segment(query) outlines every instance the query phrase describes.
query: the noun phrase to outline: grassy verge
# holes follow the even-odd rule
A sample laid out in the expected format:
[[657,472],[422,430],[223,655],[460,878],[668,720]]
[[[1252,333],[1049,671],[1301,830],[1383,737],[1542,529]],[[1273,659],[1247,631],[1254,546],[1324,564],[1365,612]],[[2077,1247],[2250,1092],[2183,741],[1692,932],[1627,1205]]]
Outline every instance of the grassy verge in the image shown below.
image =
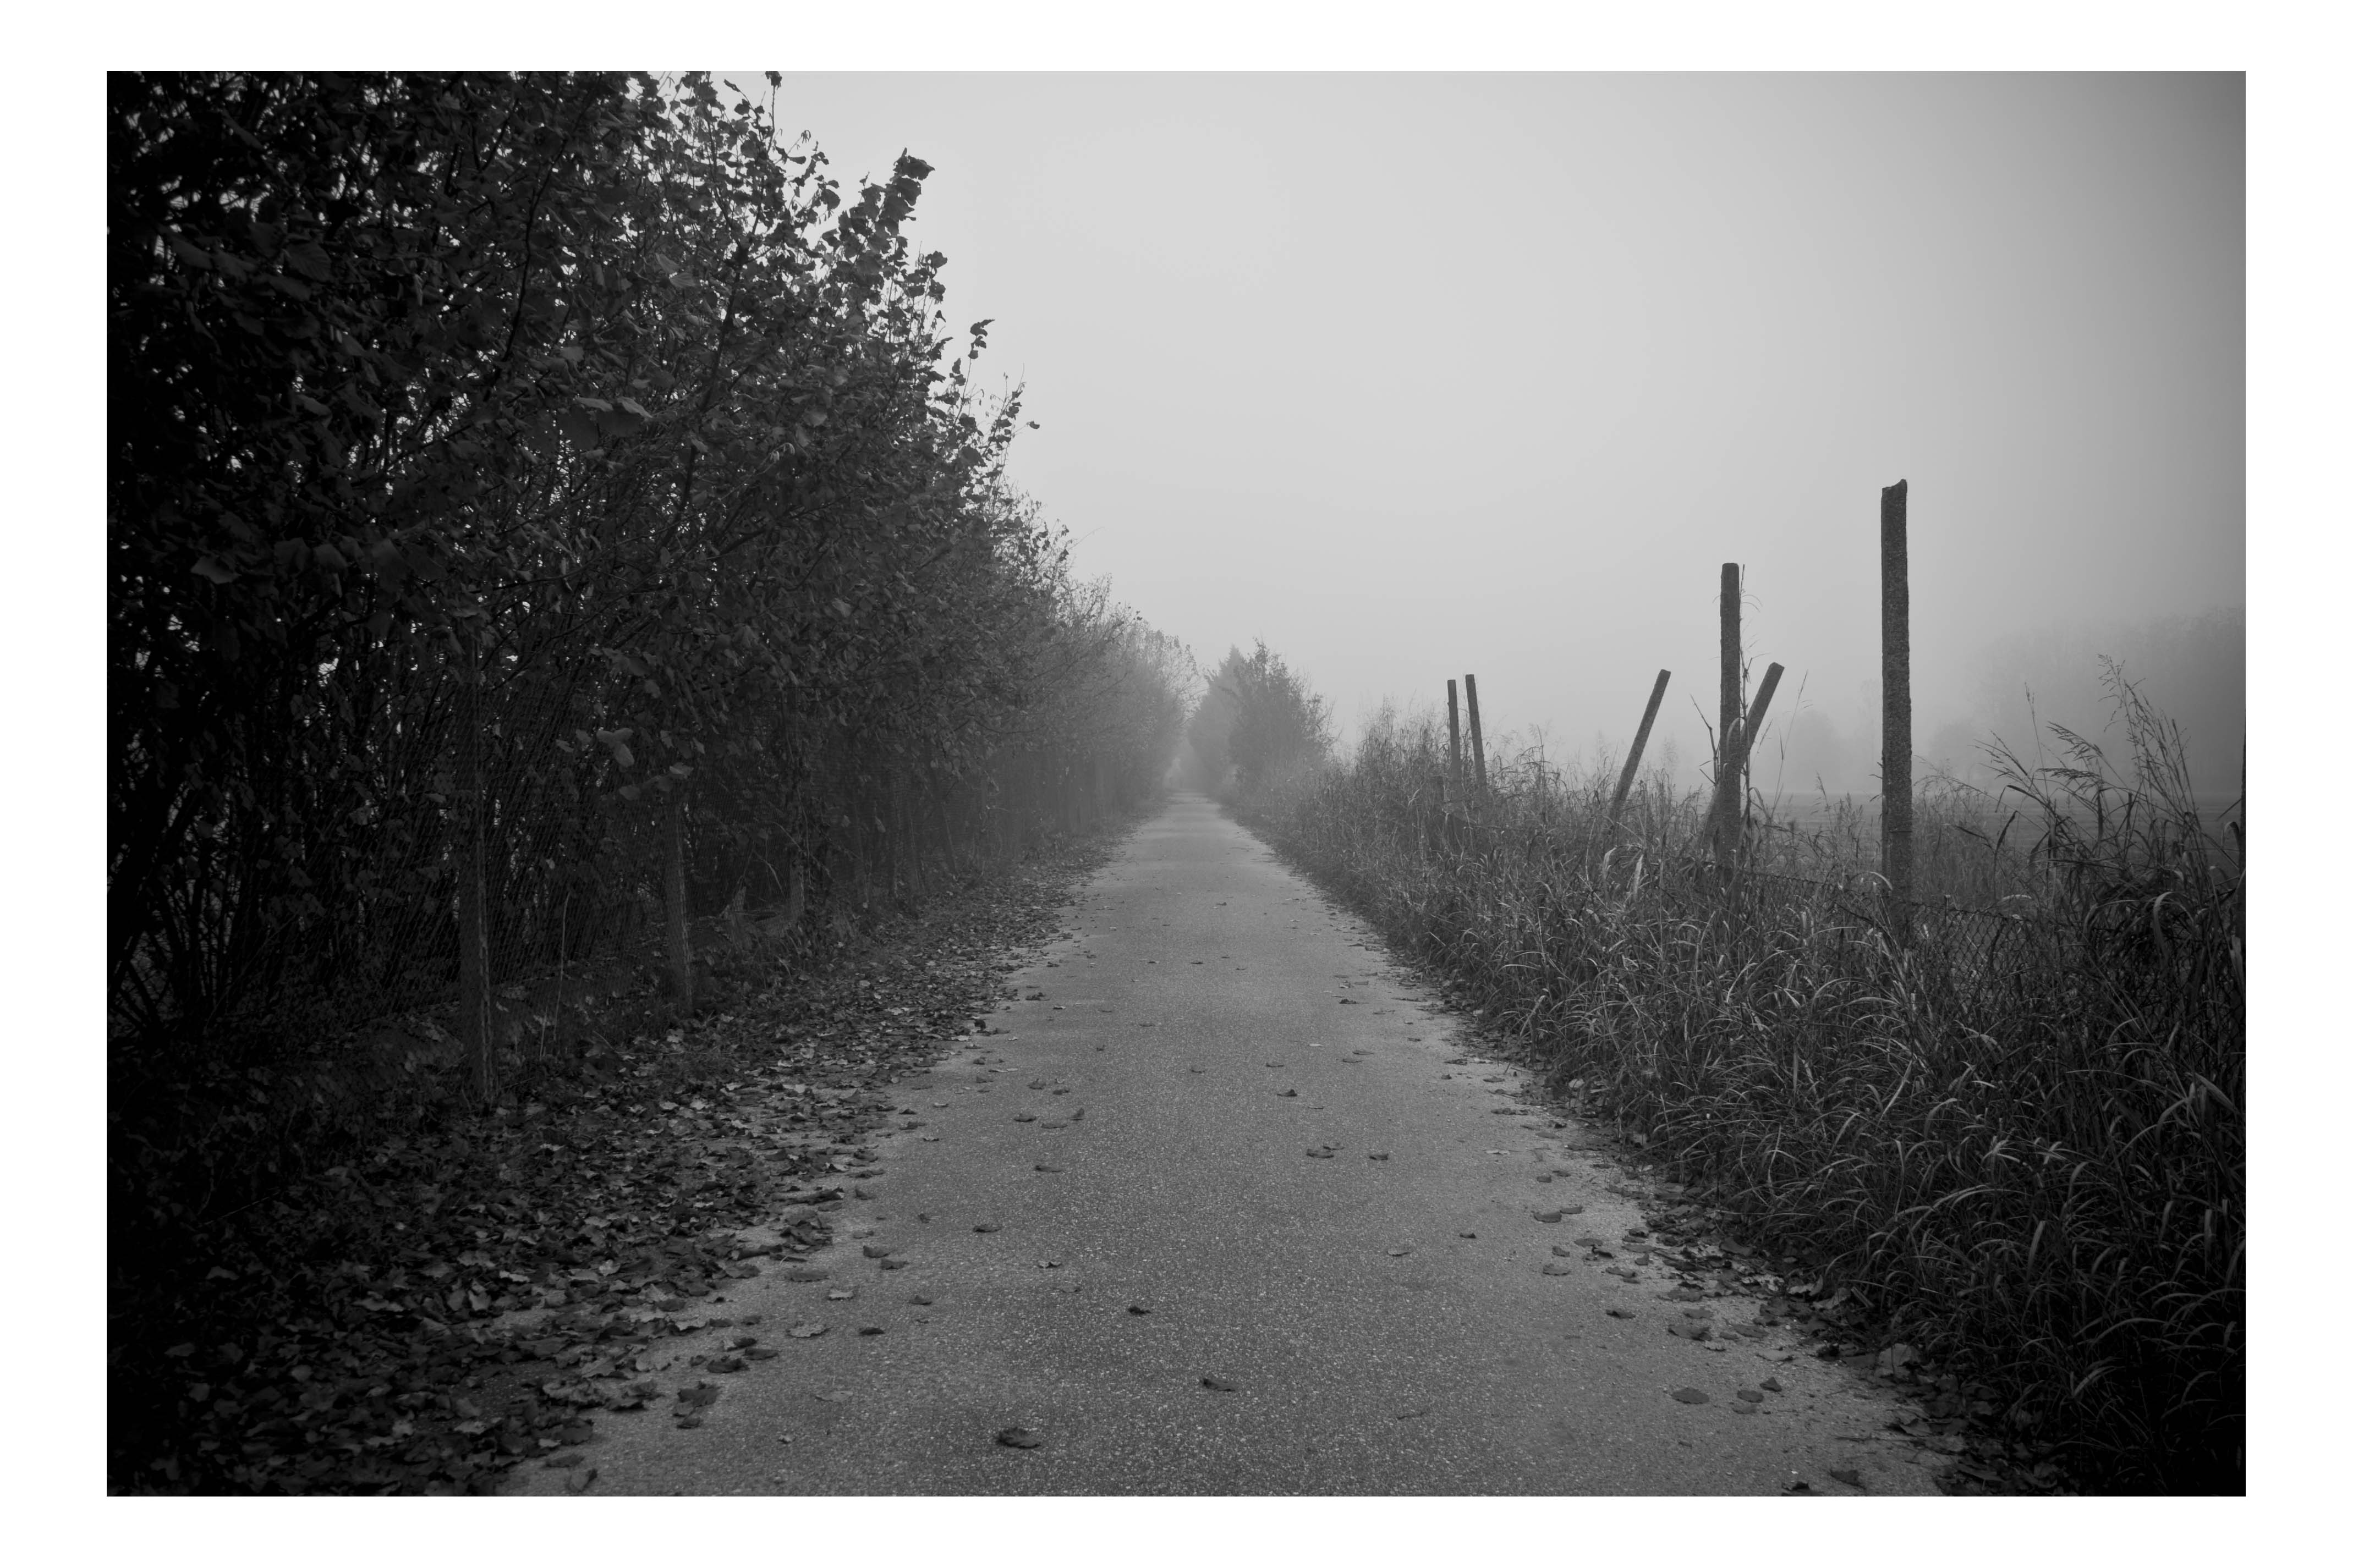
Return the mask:
[[2074,736],[2058,763],[2010,763],[2010,816],[1954,794],[1931,799],[1919,830],[1929,848],[1919,886],[2000,899],[2005,921],[1958,913],[1942,901],[1891,910],[1861,864],[1868,835],[1760,829],[1737,877],[1700,863],[1703,800],[1676,797],[1654,778],[1619,830],[1606,823],[1609,781],[1501,769],[1472,822],[1437,806],[1443,740],[1428,723],[1377,722],[1348,763],[1265,785],[1240,804],[1251,825],[1456,984],[1458,996],[1547,1064],[1557,1089],[1584,1095],[1759,1245],[1815,1262],[1877,1314],[1880,1330],[1998,1389],[2004,1431],[2109,1489],[2232,1491],[2243,1489],[2244,987],[2242,880],[2236,829],[2200,824],[2169,728],[2119,684],[2127,778]]

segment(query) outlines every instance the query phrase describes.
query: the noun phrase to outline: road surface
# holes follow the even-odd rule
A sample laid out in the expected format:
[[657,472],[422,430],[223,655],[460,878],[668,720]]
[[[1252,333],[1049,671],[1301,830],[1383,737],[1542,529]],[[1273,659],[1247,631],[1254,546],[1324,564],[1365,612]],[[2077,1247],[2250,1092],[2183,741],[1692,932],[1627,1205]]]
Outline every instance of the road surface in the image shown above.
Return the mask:
[[[726,1377],[698,1427],[680,1430],[669,1405],[601,1418],[586,1457],[596,1494],[1602,1494],[1933,1491],[1933,1458],[1886,1434],[1892,1401],[1780,1332],[1745,1338],[1750,1299],[1668,1300],[1675,1277],[1629,1255],[1589,1256],[1642,1222],[1629,1176],[1580,1132],[1521,1100],[1519,1074],[1471,1055],[1451,1017],[1389,961],[1376,938],[1201,797],[1178,795],[1079,890],[1061,939],[1010,978],[1019,994],[935,1069],[898,1086],[920,1126],[884,1135],[881,1174],[839,1213],[828,1279],[795,1283],[776,1269],[732,1286],[721,1306],[778,1353]],[[697,1380],[690,1354],[720,1348],[713,1331],[676,1341],[662,1386]],[[555,1493],[585,1473],[528,1467],[512,1489]],[[1711,1327],[1701,1342],[1669,1331],[1677,1320]],[[1038,1444],[1009,1447],[997,1435],[1018,1426]]]

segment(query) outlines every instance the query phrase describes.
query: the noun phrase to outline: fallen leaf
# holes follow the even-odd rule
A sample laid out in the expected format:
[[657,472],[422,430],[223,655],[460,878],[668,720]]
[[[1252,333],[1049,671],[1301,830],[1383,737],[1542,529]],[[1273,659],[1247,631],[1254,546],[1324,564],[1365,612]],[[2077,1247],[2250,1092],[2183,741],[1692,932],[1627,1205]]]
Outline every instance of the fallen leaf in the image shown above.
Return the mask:
[[997,1222],[984,1222],[975,1225],[972,1228],[976,1233],[987,1234],[997,1232],[1001,1227]]
[[1420,1405],[1397,1412],[1397,1419],[1403,1420],[1414,1419],[1428,1415],[1432,1407],[1426,1405]]
[[814,1396],[820,1401],[831,1404],[839,1404],[846,1402],[852,1396],[849,1390],[834,1390],[818,1394]]
[[1456,1233],[1459,1238],[1469,1239],[1475,1239],[1477,1232],[1468,1230]]
[[845,1288],[828,1290],[827,1300],[838,1301],[854,1300],[857,1294],[855,1289]]
[[1033,1113],[1023,1112],[1015,1115],[1012,1120],[1017,1122],[1030,1122],[1039,1120]]
[[1140,1316],[1152,1314],[1153,1309],[1140,1304],[1130,1304],[1127,1309],[1128,1314]]
[[1298,1092],[1295,1088],[1290,1088],[1278,1091],[1278,1097],[1288,1098],[1298,1098]]
[[1018,1449],[1031,1449],[1042,1446],[1043,1437],[1027,1428],[1016,1426],[998,1430],[994,1436],[998,1445]]
[[1676,1402],[1690,1405],[1703,1405],[1710,1403],[1710,1397],[1704,1392],[1692,1388],[1685,1387],[1672,1391],[1672,1396]]
[[857,1331],[860,1337],[874,1337],[882,1335],[886,1331],[881,1326],[863,1326]]
[[1310,1148],[1305,1151],[1306,1157],[1313,1159],[1332,1159],[1335,1155],[1335,1147],[1330,1145]]
[[1366,1158],[1375,1162],[1387,1162],[1389,1158],[1389,1153],[1386,1151],[1368,1152]]
[[916,1294],[909,1296],[908,1300],[910,1305],[927,1307],[934,1304],[934,1298],[926,1294]]
[[1064,1168],[1057,1164],[1044,1163],[1040,1163],[1034,1165],[1034,1170],[1040,1173],[1062,1173]]
[[1410,1247],[1396,1247],[1388,1250],[1388,1256],[1392,1258],[1401,1258],[1410,1255],[1414,1249]]
[[1219,1392],[1235,1392],[1240,1391],[1240,1386],[1237,1382],[1212,1376],[1203,1376],[1198,1380],[1202,1387]]

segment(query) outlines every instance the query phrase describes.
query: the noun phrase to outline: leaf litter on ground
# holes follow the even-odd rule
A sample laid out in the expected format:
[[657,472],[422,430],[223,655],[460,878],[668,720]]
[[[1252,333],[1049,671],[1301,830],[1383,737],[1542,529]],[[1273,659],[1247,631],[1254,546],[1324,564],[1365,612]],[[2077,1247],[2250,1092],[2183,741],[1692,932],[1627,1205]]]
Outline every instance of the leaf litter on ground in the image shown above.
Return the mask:
[[840,953],[826,969],[766,974],[766,989],[734,997],[729,1010],[621,1042],[598,1040],[585,1064],[513,1075],[517,1103],[486,1114],[420,1110],[365,1148],[339,1152],[257,1205],[187,1227],[184,1257],[153,1263],[110,1378],[127,1418],[110,1422],[110,1475],[114,1490],[269,1494],[487,1492],[512,1468],[585,1436],[599,1414],[641,1410],[659,1391],[625,1374],[665,1338],[729,1322],[707,1309],[771,1259],[794,1281],[822,1281],[828,1271],[797,1260],[829,1244],[846,1176],[875,1163],[867,1142],[891,1121],[892,1083],[946,1058],[997,1004],[997,965],[1008,952],[1050,939],[1070,879],[1101,860],[1100,838],[960,892]]

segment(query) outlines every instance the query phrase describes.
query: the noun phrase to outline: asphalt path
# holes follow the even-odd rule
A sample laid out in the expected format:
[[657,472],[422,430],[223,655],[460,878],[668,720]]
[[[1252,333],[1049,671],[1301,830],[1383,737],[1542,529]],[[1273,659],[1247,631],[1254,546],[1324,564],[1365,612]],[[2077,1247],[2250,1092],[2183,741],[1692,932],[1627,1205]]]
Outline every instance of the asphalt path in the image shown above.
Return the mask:
[[[881,1169],[841,1211],[824,1279],[795,1281],[773,1268],[712,1305],[732,1328],[677,1342],[665,1388],[726,1332],[751,1332],[779,1353],[731,1375],[691,1430],[659,1409],[604,1417],[578,1470],[522,1469],[512,1490],[559,1493],[595,1468],[595,1494],[1715,1494],[1932,1492],[1935,1459],[1886,1431],[1896,1405],[1781,1331],[1742,1335],[1754,1304],[1738,1295],[1681,1302],[1661,1265],[1590,1254],[1641,1224],[1640,1180],[1591,1144],[1580,1124],[1528,1103],[1520,1074],[1477,1056],[1457,1020],[1389,960],[1376,937],[1201,797],[1178,795],[1079,889],[1059,939],[1008,979],[1018,994],[934,1069],[897,1085],[902,1123],[881,1139]],[[1711,1326],[1700,1342],[1669,1331],[1677,1320]],[[1037,1439],[1025,1448],[997,1439],[1009,1427]]]

